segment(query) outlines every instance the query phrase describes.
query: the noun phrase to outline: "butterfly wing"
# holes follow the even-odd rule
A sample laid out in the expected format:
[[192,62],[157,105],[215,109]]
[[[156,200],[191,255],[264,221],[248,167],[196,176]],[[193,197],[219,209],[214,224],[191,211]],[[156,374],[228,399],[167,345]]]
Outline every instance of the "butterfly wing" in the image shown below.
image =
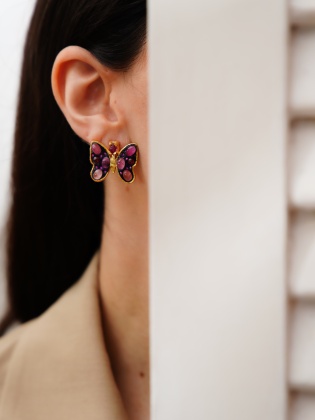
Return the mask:
[[137,144],[133,143],[129,143],[129,144],[123,147],[119,153],[116,160],[117,167],[118,173],[121,178],[124,182],[131,183],[135,180],[135,175],[133,169],[137,163],[138,159],[138,148]]
[[92,179],[96,182],[100,182],[104,180],[108,174],[110,167],[110,158],[111,154],[107,148],[102,144],[95,141],[90,144],[90,161],[93,166],[90,173]]

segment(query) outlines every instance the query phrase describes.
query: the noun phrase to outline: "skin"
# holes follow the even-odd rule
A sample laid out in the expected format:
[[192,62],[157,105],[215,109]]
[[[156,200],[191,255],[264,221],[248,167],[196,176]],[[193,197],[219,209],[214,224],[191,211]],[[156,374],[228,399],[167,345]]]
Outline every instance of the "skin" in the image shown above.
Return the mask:
[[148,163],[147,92],[147,54],[146,47],[128,72],[113,71],[100,63],[86,50],[76,46],[69,46],[60,52],[56,58],[52,71],[52,87],[55,98],[71,127],[79,137],[89,143],[95,139],[108,146],[108,140],[119,140],[121,148],[132,141],[139,145],[139,161],[135,169],[136,178],[133,184],[125,184],[117,174],[110,173],[104,182],[105,210],[100,252],[99,283],[105,339],[114,377],[130,420],[149,420],[149,338],[148,315]]

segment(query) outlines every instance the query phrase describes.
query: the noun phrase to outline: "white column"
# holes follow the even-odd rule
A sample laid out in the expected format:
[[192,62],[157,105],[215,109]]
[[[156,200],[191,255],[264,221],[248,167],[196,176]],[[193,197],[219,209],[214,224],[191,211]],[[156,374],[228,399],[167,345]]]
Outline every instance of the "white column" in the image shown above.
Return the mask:
[[149,4],[150,78],[150,207],[150,229],[152,420],[286,420],[285,330],[286,324],[285,250],[286,244],[286,101],[287,29],[286,0],[263,0],[150,0]]

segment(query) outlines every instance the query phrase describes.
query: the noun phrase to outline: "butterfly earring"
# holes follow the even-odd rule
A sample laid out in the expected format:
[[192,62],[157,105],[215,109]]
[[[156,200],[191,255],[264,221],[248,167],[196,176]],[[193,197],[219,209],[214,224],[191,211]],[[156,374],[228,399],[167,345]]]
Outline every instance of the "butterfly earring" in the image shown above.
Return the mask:
[[101,143],[97,141],[93,141],[90,145],[90,161],[93,166],[90,173],[92,179],[96,182],[100,182],[104,180],[108,174],[110,170],[114,173],[117,168],[120,178],[127,183],[132,183],[135,179],[135,175],[133,169],[136,165],[138,160],[138,147],[136,143],[129,143],[120,150],[120,145],[118,141],[109,141],[109,147],[107,148]]

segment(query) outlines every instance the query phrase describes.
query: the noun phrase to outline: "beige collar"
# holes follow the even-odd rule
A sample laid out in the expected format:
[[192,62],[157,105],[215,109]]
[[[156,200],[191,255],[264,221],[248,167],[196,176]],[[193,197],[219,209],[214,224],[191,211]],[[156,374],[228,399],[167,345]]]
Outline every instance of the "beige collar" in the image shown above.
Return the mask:
[[123,405],[113,377],[104,342],[98,288],[98,273],[99,251],[94,256],[80,279],[69,289],[41,316],[22,325],[21,333],[9,362],[8,371],[1,399],[1,407],[0,420],[127,420]]

